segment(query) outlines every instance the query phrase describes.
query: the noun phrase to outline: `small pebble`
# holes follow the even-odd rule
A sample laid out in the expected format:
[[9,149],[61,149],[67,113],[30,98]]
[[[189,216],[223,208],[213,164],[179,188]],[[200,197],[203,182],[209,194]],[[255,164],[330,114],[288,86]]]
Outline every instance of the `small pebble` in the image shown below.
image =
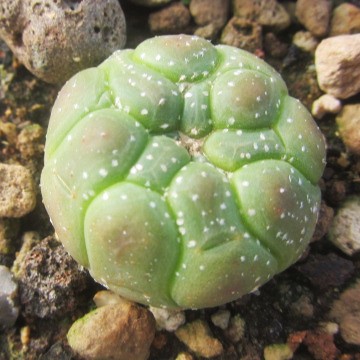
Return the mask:
[[315,63],[318,82],[321,89],[325,92],[332,95],[337,98],[342,99],[346,99],[360,92],[360,34],[344,35],[327,38],[320,43],[315,52]]
[[360,103],[356,104],[351,104],[345,105],[341,111],[336,118],[336,122],[338,126],[339,135],[342,140],[349,151],[355,154],[360,155]]
[[330,0],[316,0],[315,2],[312,0],[297,0],[296,5],[296,15],[300,23],[309,31],[316,37],[324,37],[328,33],[330,20],[331,16],[331,9],[332,5]]
[[262,48],[262,30],[261,26],[254,22],[236,17],[233,17],[226,25],[222,32],[221,36],[220,43],[227,45],[233,46],[252,52]]
[[69,344],[73,350],[81,356],[89,360],[144,360],[148,358],[150,351],[150,347],[155,335],[155,321],[150,312],[146,309],[133,303],[124,301],[118,304],[106,305],[92,311],[83,317],[77,320],[71,327],[67,336]]
[[306,276],[316,289],[322,291],[329,288],[342,285],[350,278],[354,271],[354,267],[353,262],[337,255],[333,253],[330,253],[325,255],[315,254],[311,254],[307,257],[306,262],[300,264],[296,266],[299,271],[305,276]]
[[325,94],[313,102],[312,108],[311,110],[312,114],[315,118],[320,119],[326,114],[329,113],[336,114],[340,112],[342,108],[342,106],[341,101],[333,96],[328,94]]
[[107,305],[120,304],[118,303],[128,302],[128,301],[122,298],[122,297],[115,293],[111,291],[107,290],[103,290],[99,291],[95,294],[93,299],[95,303],[98,308]]
[[18,242],[19,244],[18,237],[20,223],[19,219],[0,218],[0,265],[7,265],[11,266],[12,261],[11,260],[17,250]]
[[28,245],[32,241],[29,233],[28,239],[24,244],[25,250],[21,249],[20,254],[16,259],[13,269],[14,274],[19,284],[19,294],[23,315],[28,318],[32,319],[37,317],[42,318],[59,318],[74,311],[81,303],[81,295],[89,284],[89,274],[68,254],[60,243],[50,236],[39,242],[29,250]]
[[178,354],[175,360],[192,360],[194,359],[192,355],[188,353],[183,352],[179,354]]
[[13,276],[9,269],[7,267],[0,265],[0,327],[10,327],[14,324],[17,319],[19,313],[19,309],[15,302],[17,295],[17,291],[18,287],[16,282],[14,281]]
[[288,51],[288,45],[285,43],[279,40],[275,33],[269,32],[265,34],[264,41],[264,48],[266,52],[267,53],[272,57],[277,58],[281,58],[285,57]]
[[172,332],[176,330],[182,325],[184,324],[186,319],[183,311],[173,311],[166,309],[151,307],[149,309],[152,313],[153,314],[156,321],[157,325],[160,329],[165,329],[168,331]]
[[189,9],[184,5],[180,2],[174,3],[162,9],[157,11],[150,14],[149,19],[149,26],[152,33],[161,34],[169,34],[176,33],[184,31],[190,23],[191,17]]
[[334,342],[334,336],[326,332],[322,329],[314,329],[316,330],[307,331],[306,335],[303,342],[312,356],[312,359],[316,359],[333,360],[339,359],[338,354],[339,356],[339,351],[336,346]]
[[335,301],[330,312],[329,317],[335,320],[339,324],[340,328],[340,333],[342,337],[347,343],[356,345],[360,345],[360,280],[355,285],[347,289],[341,294],[339,299]]
[[312,239],[311,242],[317,241],[323,238],[328,232],[333,220],[334,216],[334,211],[332,207],[327,206],[325,202],[323,200],[321,203],[318,219]]
[[309,318],[312,318],[314,314],[314,307],[312,303],[310,298],[306,295],[302,295],[298,300],[291,304],[291,310],[298,316]]
[[229,339],[233,342],[235,343],[240,341],[243,337],[245,333],[245,320],[238,314],[233,317],[231,317],[229,325],[227,329],[226,330],[226,334]]
[[223,347],[221,343],[218,339],[214,338],[206,322],[202,320],[198,319],[190,323],[188,323],[179,328],[175,333],[179,340],[186,344],[196,355],[208,358],[221,355],[224,351]]
[[353,196],[343,202],[335,217],[329,232],[329,239],[333,244],[347,255],[351,256],[360,251],[360,196]]
[[[228,18],[230,7],[230,0],[191,0],[189,8],[190,12],[196,24],[202,27],[209,29],[210,24],[213,28],[213,33],[218,32],[226,23]],[[199,34],[199,31],[196,32]]]
[[278,1],[274,0],[234,0],[233,3],[234,16],[247,20],[253,21],[273,32],[277,32],[281,31],[285,29],[290,25],[291,21],[289,15],[285,9]]
[[220,310],[213,314],[212,313],[211,319],[214,325],[224,330],[228,328],[229,324],[230,316],[231,316],[230,311],[226,310]]
[[295,45],[302,50],[306,52],[313,53],[315,52],[317,45],[318,47],[319,41],[308,31],[299,31],[294,34],[292,41],[294,45]]
[[330,25],[330,31],[329,35],[334,36],[346,34],[355,34],[360,32],[360,8],[348,2],[345,2],[340,5],[334,9]]
[[31,124],[22,129],[17,137],[17,141],[16,146],[19,151],[20,151],[21,155],[24,159],[29,159],[35,157],[43,156],[44,148],[44,140],[45,134],[44,130],[40,125],[36,124]]
[[269,345],[264,348],[264,359],[267,360],[289,360],[293,358],[293,352],[289,345],[285,344],[272,344],[274,345]]
[[36,193],[35,184],[29,170],[21,165],[9,165],[0,163],[0,217],[17,218],[24,216],[33,210],[36,204]]

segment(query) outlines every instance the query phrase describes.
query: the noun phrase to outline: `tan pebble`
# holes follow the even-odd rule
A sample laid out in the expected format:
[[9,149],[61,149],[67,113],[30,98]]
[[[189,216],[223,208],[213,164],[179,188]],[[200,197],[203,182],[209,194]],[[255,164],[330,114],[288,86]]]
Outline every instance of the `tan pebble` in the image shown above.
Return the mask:
[[339,299],[335,301],[329,314],[329,318],[336,321],[339,325],[340,329],[340,333],[342,337],[347,343],[356,345],[360,345],[360,282],[359,279],[355,285],[347,289],[340,295]]
[[299,31],[294,34],[294,35],[292,40],[293,44],[304,51],[311,53],[314,53],[319,42],[309,31]]
[[25,348],[29,345],[31,337],[31,330],[29,326],[25,326],[21,328],[20,333],[20,337],[21,343]]
[[183,353],[178,354],[176,358],[176,360],[192,360],[194,359],[192,355],[191,354],[182,352]]
[[334,9],[332,16],[330,27],[330,31],[329,36],[335,36],[345,34],[354,34],[360,32],[360,9],[356,6],[347,2],[340,5]]
[[341,99],[345,99],[357,94],[360,90],[360,34],[344,35],[327,38],[319,44],[315,52],[315,64],[319,86],[325,92],[332,95],[337,98]]
[[339,135],[349,151],[355,154],[360,155],[360,104],[350,104],[344,106],[342,110],[336,118],[336,122],[338,126]]
[[300,23],[316,37],[324,37],[328,32],[331,14],[331,9],[332,5],[330,0],[318,0],[315,2],[312,0],[298,0],[296,3],[296,15]]
[[290,345],[284,344],[271,344],[273,345],[266,346],[264,349],[264,359],[267,360],[289,360],[293,358],[293,352],[289,346]]
[[315,118],[320,119],[327,113],[329,113],[336,114],[340,112],[342,107],[341,101],[333,96],[328,94],[325,94],[313,102],[311,113],[312,111],[312,114]]
[[184,325],[178,329],[175,333],[179,340],[186,344],[196,355],[208,358],[221,355],[223,352],[223,347],[221,343],[218,339],[214,338],[206,322],[199,319]]
[[148,310],[135,304],[129,303],[122,303],[120,304],[106,305],[94,310],[75,322],[71,327],[67,336],[69,344],[76,353],[89,360],[144,360],[148,358],[150,350],[150,346],[154,338],[155,332],[155,320]]
[[19,165],[9,165],[0,163],[0,217],[17,218],[24,216],[33,210],[36,204],[36,194],[35,183],[29,170],[23,166]]

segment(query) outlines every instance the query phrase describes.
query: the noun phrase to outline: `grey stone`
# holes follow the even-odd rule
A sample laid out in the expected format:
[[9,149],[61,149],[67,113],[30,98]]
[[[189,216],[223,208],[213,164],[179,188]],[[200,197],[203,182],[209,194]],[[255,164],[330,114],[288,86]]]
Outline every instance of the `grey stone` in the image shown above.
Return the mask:
[[7,267],[0,265],[0,327],[8,327],[12,326],[15,322],[18,316],[19,311],[18,307],[15,302],[17,294],[17,286],[10,271]]
[[43,1],[21,0],[2,0],[0,7],[0,35],[18,58],[31,72],[43,80],[52,83],[63,83],[74,74],[85,68],[97,65],[116,50],[123,47],[126,39],[125,24],[125,18],[118,0],[106,0],[102,1],[90,0],[71,0],[63,1],[49,0]]

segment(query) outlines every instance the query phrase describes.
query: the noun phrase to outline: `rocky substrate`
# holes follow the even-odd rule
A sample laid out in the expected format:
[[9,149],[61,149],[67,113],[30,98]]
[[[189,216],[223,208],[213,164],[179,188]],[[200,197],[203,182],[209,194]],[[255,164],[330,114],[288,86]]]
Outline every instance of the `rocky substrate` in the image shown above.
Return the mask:
[[[0,6],[0,34],[18,57],[17,59],[4,42],[0,42],[0,339],[0,359],[174,359],[181,360],[204,359],[273,359],[360,360],[360,97],[360,2],[356,1],[303,0],[291,1],[259,0],[202,0],[180,1],[139,0],[120,3],[127,22],[127,47],[134,47],[143,40],[156,34],[175,33],[190,33],[205,37],[211,41],[241,47],[265,59],[283,75],[291,95],[298,98],[311,110],[327,140],[327,165],[321,181],[323,199],[318,224],[311,245],[300,261],[253,293],[221,307],[197,311],[171,312],[131,304],[104,290],[66,252],[54,236],[53,229],[41,201],[39,179],[43,164],[43,149],[50,110],[59,89],[70,73],[90,63],[68,56],[69,72],[55,73],[46,65],[50,54],[47,40],[35,42],[43,59],[35,70],[30,66],[33,48],[27,47],[28,37],[21,43],[9,21],[14,19],[14,11],[28,11],[25,5],[21,9],[5,8],[3,4],[13,5],[19,2],[5,1]],[[33,13],[30,22],[17,23],[22,34],[33,34],[30,27],[40,31],[43,27],[35,23],[59,10],[62,21],[67,21],[72,11],[76,12],[69,24],[87,13],[91,27],[78,27],[77,39],[63,37],[58,25],[42,35],[57,34],[71,49],[75,41],[82,41],[82,51],[98,51],[104,57],[92,56],[90,64],[95,65],[104,59],[112,48],[124,46],[124,24],[116,2],[107,0],[107,16],[113,15],[114,19],[97,19],[85,5],[90,6],[92,1],[66,1],[67,9],[58,9],[52,1],[45,13]],[[107,24],[117,24],[117,29],[100,48],[97,43],[101,37],[110,34],[105,31]],[[60,58],[52,58],[51,65],[65,70],[67,64]],[[94,42],[84,42],[84,36],[92,35]],[[42,79],[31,74],[18,59]],[[58,84],[49,85],[42,80]]]

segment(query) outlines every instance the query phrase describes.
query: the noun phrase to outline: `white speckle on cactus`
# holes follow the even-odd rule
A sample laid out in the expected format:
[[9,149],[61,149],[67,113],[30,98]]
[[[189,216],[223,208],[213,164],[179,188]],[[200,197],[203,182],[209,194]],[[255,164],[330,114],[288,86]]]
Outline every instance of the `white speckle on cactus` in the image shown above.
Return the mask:
[[102,168],[99,170],[100,177],[101,176],[102,177],[106,177],[108,175],[108,171],[106,169]]
[[195,240],[192,240],[188,242],[187,246],[188,248],[192,248],[196,247],[196,243],[197,244]]

